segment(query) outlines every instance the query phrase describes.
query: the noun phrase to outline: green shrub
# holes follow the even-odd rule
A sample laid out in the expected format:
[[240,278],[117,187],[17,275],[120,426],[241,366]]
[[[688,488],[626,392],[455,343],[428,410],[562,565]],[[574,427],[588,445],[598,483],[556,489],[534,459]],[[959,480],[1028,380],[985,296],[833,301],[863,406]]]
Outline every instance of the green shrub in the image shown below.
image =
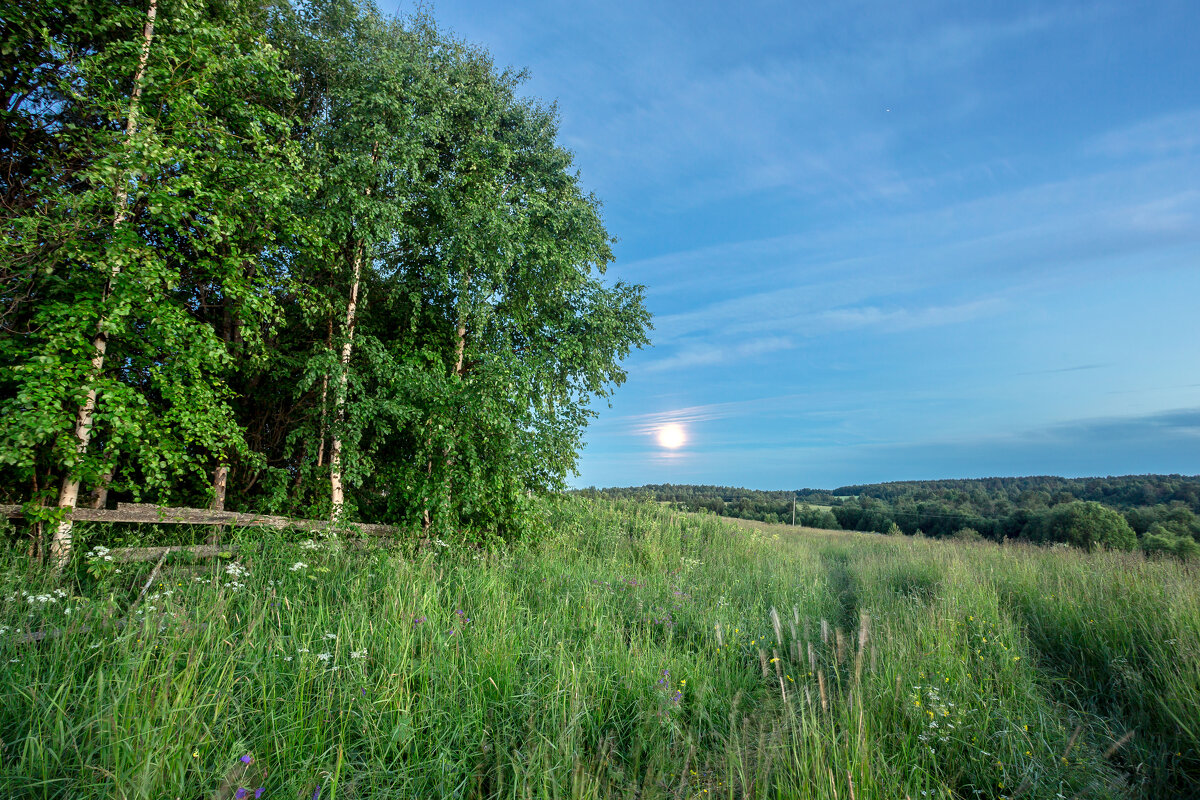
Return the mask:
[[1038,542],[1065,542],[1087,550],[1100,546],[1110,549],[1133,550],[1137,544],[1136,534],[1121,514],[1096,502],[1075,501],[1056,506],[1028,528],[1024,536]]

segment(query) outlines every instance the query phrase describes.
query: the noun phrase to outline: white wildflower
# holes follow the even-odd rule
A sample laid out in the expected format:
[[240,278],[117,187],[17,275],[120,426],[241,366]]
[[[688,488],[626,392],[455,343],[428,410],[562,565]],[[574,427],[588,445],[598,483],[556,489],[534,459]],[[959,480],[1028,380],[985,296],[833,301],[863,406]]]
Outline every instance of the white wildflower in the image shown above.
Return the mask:
[[308,564],[298,561],[293,564],[289,569],[294,572],[307,568]]
[[366,649],[358,651],[352,651],[350,655],[351,659],[358,659],[365,658],[367,654]]
[[328,662],[333,657],[331,653],[327,652],[323,653],[317,654],[317,658],[322,661]]

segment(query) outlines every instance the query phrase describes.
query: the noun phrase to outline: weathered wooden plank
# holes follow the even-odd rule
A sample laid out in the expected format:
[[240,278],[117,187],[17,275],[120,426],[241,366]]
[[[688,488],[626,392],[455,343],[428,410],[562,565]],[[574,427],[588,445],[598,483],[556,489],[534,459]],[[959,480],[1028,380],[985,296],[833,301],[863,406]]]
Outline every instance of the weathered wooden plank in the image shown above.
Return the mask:
[[[118,510],[82,508],[75,508],[71,518],[76,521],[105,522],[115,523],[120,522],[156,522],[156,519],[143,518],[129,519],[129,513]],[[8,518],[15,519],[23,518],[23,513],[20,505],[0,505],[0,514]]]
[[223,553],[235,554],[240,552],[255,551],[258,547],[233,545],[224,546],[223,545],[204,545],[121,548],[110,549],[108,554],[112,556],[114,561],[123,562],[153,561],[171,553],[185,553],[200,558],[211,558]]
[[[202,509],[162,507],[149,504],[119,503],[116,510],[77,508],[72,511],[72,519],[79,521],[118,523],[211,525],[249,527],[268,527],[278,529],[294,528],[315,531],[335,529],[329,521],[300,519],[277,516],[206,510]],[[336,527],[356,531],[361,534],[372,536],[395,536],[403,533],[403,529],[396,526],[368,523],[347,522]],[[9,518],[23,518],[20,505],[0,505],[0,514]]]

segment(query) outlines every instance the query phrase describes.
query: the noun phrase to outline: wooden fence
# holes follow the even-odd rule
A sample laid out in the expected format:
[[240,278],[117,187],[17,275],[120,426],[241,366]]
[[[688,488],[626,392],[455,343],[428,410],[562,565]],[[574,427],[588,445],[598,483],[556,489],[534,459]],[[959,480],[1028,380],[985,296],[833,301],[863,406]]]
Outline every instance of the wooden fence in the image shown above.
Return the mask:
[[[314,531],[347,530],[371,537],[395,537],[405,530],[396,526],[368,523],[346,522],[335,525],[329,521],[301,519],[277,516],[176,507],[162,507],[150,504],[118,503],[116,509],[74,508],[71,517],[74,521],[89,522],[157,524],[177,524],[211,526],[262,527],[278,529],[297,529]],[[236,547],[208,544],[189,546],[123,548],[109,551],[117,561],[154,561],[173,552],[180,552],[199,557],[209,557],[236,549]],[[20,505],[0,505],[0,516],[15,520],[25,517]]]

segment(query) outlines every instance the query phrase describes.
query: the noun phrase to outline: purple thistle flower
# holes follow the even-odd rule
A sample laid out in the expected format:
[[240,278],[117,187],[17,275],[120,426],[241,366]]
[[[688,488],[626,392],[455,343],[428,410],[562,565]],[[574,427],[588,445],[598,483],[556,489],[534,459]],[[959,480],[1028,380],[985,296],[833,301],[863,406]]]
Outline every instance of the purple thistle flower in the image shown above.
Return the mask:
[[243,763],[248,765],[252,763],[253,759],[251,755],[248,754],[241,756],[239,760]]

